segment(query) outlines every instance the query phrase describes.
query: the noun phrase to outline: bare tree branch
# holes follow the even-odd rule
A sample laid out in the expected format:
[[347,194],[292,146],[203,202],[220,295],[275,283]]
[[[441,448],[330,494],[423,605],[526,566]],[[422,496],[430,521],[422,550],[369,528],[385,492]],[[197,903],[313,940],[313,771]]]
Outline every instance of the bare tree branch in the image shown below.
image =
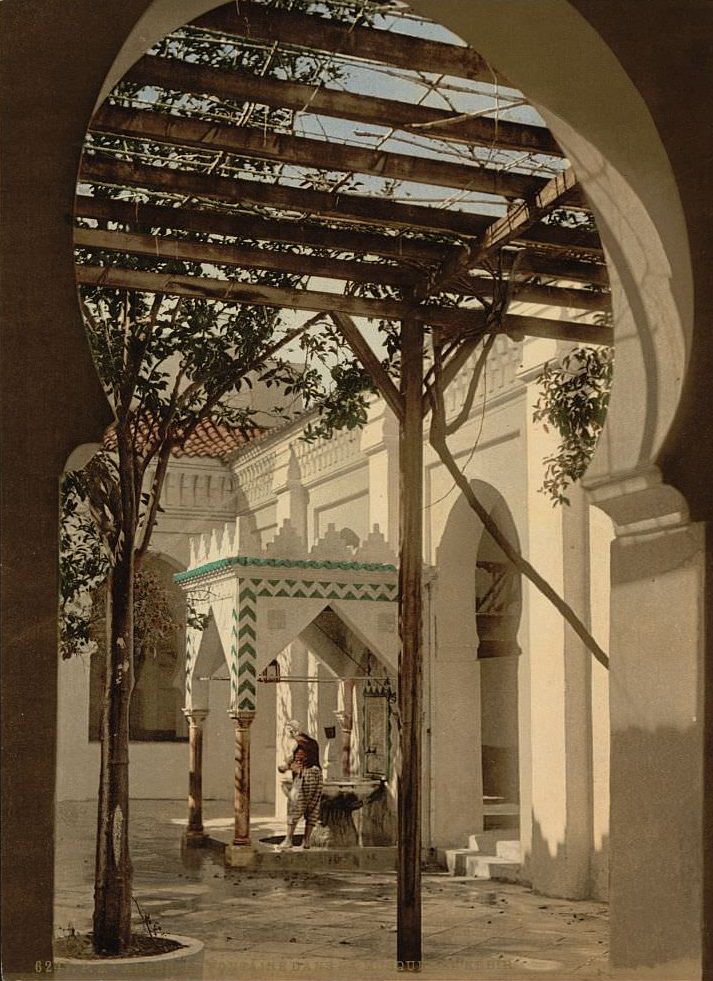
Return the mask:
[[158,514],[160,500],[174,442],[165,438],[161,445],[150,491],[146,512],[141,523],[140,538],[137,534],[138,543],[135,551],[136,559],[140,561],[146,553]]
[[574,611],[549,583],[517,550],[508,540],[476,495],[466,475],[462,472],[447,446],[447,425],[441,378],[442,367],[440,354],[434,347],[434,381],[429,394],[432,410],[430,433],[430,443],[486,530],[515,568],[532,583],[554,606],[597,660],[605,667],[609,668],[609,658]]
[[483,370],[490,352],[497,337],[496,333],[490,333],[484,341],[483,347],[472,373],[464,402],[456,417],[446,425],[446,435],[450,435],[458,430],[467,419],[470,413]]

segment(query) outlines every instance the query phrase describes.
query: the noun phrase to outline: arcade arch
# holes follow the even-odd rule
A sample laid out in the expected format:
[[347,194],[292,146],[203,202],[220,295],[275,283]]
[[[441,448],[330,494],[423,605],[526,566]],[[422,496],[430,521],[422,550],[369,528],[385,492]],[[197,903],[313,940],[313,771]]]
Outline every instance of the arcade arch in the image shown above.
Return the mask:
[[[550,0],[547,18],[527,4],[481,0],[465,9],[458,3],[435,4],[422,0],[413,7],[455,30],[527,93],[565,149],[595,212],[610,262],[617,348],[617,372],[607,425],[586,479],[592,496],[613,518],[628,547],[616,545],[612,599],[612,651],[620,650],[619,665],[628,665],[636,675],[639,653],[622,624],[645,608],[663,608],[645,575],[653,549],[657,556],[654,566],[670,579],[671,551],[652,536],[662,527],[670,528],[698,591],[703,588],[701,531],[688,524],[687,502],[663,477],[658,462],[665,458],[680,475],[691,455],[679,442],[673,453],[667,437],[677,414],[690,357],[693,314],[692,269],[683,208],[669,159],[643,99],[607,45],[572,2]],[[651,855],[632,857],[641,851],[630,819],[629,786],[651,749],[616,737],[630,726],[632,700],[628,697],[612,706],[613,772],[612,888],[613,910],[624,896],[618,919],[625,934],[637,940],[613,956],[634,963],[648,945],[629,904],[627,883],[638,865],[651,866]],[[693,910],[673,864],[650,892],[652,920],[659,921],[662,909],[678,908],[679,916],[655,935],[669,937],[671,952],[680,952],[682,910]],[[646,646],[661,650],[661,671],[682,694],[677,706],[689,702],[683,693],[697,690],[698,646],[693,642],[680,652],[676,669],[666,662],[665,631],[646,630]],[[152,6],[122,56],[141,38],[141,46],[178,24],[166,24],[164,6]],[[683,619],[704,630],[699,607],[686,598],[682,572],[678,599]],[[681,845],[695,853],[701,849],[699,827],[678,824]],[[634,702],[641,716],[650,718],[655,693],[644,685]],[[660,705],[663,717],[679,719],[679,709],[666,699]],[[676,753],[664,744],[655,752],[669,760],[673,779]],[[568,52],[577,50],[580,71],[572,73]],[[671,808],[661,820],[662,835],[674,816]],[[632,577],[643,594],[634,600]],[[190,11],[196,14],[213,6],[203,3]],[[622,685],[631,693],[631,679],[625,674]],[[654,801],[660,791],[652,785],[647,789]],[[680,725],[690,727],[690,714],[685,713]],[[690,780],[696,784],[696,767],[691,765]],[[618,668],[611,675],[616,690]],[[698,949],[694,939],[685,951]]]
[[[663,771],[660,790],[665,800],[672,787],[691,787],[686,809],[691,834],[681,833],[680,798],[677,793],[676,808],[661,812],[661,830],[675,835],[678,848],[669,851],[700,856],[702,793],[698,776],[705,715],[694,708],[702,700],[701,679],[688,666],[695,646],[697,664],[705,635],[701,616],[703,539],[696,527],[686,529],[686,501],[660,482],[654,463],[677,407],[680,392],[693,373],[701,381],[710,370],[710,348],[703,334],[711,302],[706,296],[702,246],[707,241],[704,218],[695,214],[695,195],[705,195],[708,186],[696,156],[705,126],[675,121],[683,98],[696,78],[690,59],[695,23],[687,24],[676,10],[677,24],[670,23],[671,5],[648,5],[645,22],[635,16],[636,32],[609,19],[609,6],[551,1],[538,24],[528,19],[529,3],[476,0],[464,11],[461,3],[416,1],[417,8],[447,23],[501,65],[537,101],[563,145],[568,145],[567,128],[582,133],[596,151],[585,183],[598,210],[604,236],[621,278],[615,308],[619,347],[629,341],[631,357],[619,356],[616,390],[604,445],[596,462],[602,476],[597,489],[621,527],[645,529],[657,523],[659,541],[651,539],[646,553],[647,575],[642,572],[644,557],[632,538],[628,555],[620,544],[615,551],[615,587],[627,584],[628,601],[615,588],[614,621],[627,623],[649,617],[657,629],[636,642],[646,647],[647,661],[638,660],[631,639],[615,630],[611,647],[625,692],[612,719],[623,757],[620,777],[641,788],[641,764],[655,758]],[[7,390],[9,399],[29,385],[46,398],[47,419],[52,418],[57,454],[48,453],[40,481],[27,479],[38,474],[37,455],[20,466],[5,490],[34,515],[35,530],[19,519],[14,532],[10,521],[6,546],[28,559],[16,567],[21,582],[36,581],[38,593],[15,603],[9,629],[17,634],[17,660],[9,663],[19,680],[37,644],[35,635],[22,639],[21,623],[35,619],[38,599],[49,624],[56,594],[53,553],[40,571],[32,544],[51,541],[57,513],[47,489],[53,486],[67,448],[79,439],[98,437],[97,427],[79,398],[81,392],[98,408],[101,403],[86,358],[54,388],[57,378],[46,371],[48,354],[42,325],[50,311],[57,320],[57,344],[77,347],[73,339],[79,336],[70,263],[53,268],[41,287],[53,295],[41,301],[30,287],[31,270],[22,270],[28,252],[16,249],[17,278],[9,277],[19,311],[31,306],[29,318],[23,318],[21,340],[29,365],[36,355],[37,371],[17,378]],[[78,29],[85,11],[63,17],[60,29],[69,42],[49,67],[70,63],[80,44],[85,51],[83,70],[76,87],[53,112],[58,124],[46,141],[56,143],[46,155],[36,141],[37,157],[63,187],[58,197],[42,201],[49,234],[39,243],[34,230],[22,232],[19,217],[26,221],[28,198],[20,194],[7,215],[8,225],[39,259],[60,255],[68,239],[63,221],[73,190],[77,150],[82,137],[92,86],[103,75],[107,62],[129,32],[131,42],[143,51],[152,38],[136,42],[137,32],[126,25],[142,6],[137,3],[116,25],[103,25],[105,41],[102,51],[86,50],[86,32]],[[649,883],[640,883],[634,896],[619,881],[613,911],[622,928],[614,937],[613,954],[618,963],[628,965],[666,964],[674,954],[700,960],[700,884],[690,887],[687,871],[661,865],[666,855],[642,855],[636,841],[630,858],[626,857],[627,841],[619,839],[614,851],[624,876],[634,881],[637,868],[656,868],[665,891],[654,890],[648,907],[642,908],[641,897]],[[711,486],[704,468],[711,455],[682,437],[682,430],[699,431],[706,409],[701,389],[689,385],[685,404],[665,446],[667,474],[675,468],[676,478],[687,492],[697,518],[708,518],[706,488]],[[43,839],[34,846],[27,836],[19,854],[24,866],[30,853],[36,856],[38,869],[52,866],[45,844],[50,835],[37,836],[37,817],[48,806],[46,772],[38,767],[36,794],[22,762],[7,771],[28,796],[13,799],[18,814],[31,803],[35,821],[26,821],[26,834]],[[677,297],[666,302],[660,323],[653,324],[642,296],[646,268],[662,273]],[[641,206],[646,234],[637,243],[618,226],[620,177]],[[672,729],[693,737],[676,759],[690,760],[691,771],[673,772],[671,747],[653,740],[659,717]],[[649,703],[648,712],[631,694],[638,680],[655,673],[663,649],[676,651],[675,670],[663,674],[658,695],[644,685],[641,697]],[[38,703],[33,693],[26,707],[41,716],[43,724],[34,735],[35,746],[46,732],[45,760],[53,760],[51,727],[52,699]],[[33,919],[28,939],[37,943],[40,923],[48,946],[51,935],[48,891],[44,888],[33,897],[40,917]],[[673,603],[690,627],[683,638],[672,635],[660,614]],[[137,27],[140,34],[175,10],[175,5],[155,1]],[[36,678],[43,690],[52,691],[55,667],[52,657],[38,664]],[[678,357],[694,327],[697,364],[682,361],[672,366],[669,349]],[[697,602],[678,606],[677,577],[682,566],[688,575],[688,592]],[[566,71],[571,50],[594,68],[575,75]],[[11,957],[32,946],[18,929]],[[678,564],[673,570],[662,554],[683,539],[683,547],[673,550]],[[7,748],[18,747],[17,760],[21,760],[25,736],[15,733]],[[684,184],[684,165],[688,182],[684,214],[676,189]],[[622,123],[612,118],[615,108],[629,106],[632,112]],[[614,163],[598,184],[595,170],[602,160]],[[6,826],[8,846],[22,837],[19,827]],[[652,814],[658,813],[649,784],[642,787]],[[642,384],[649,395],[642,410],[634,394]],[[692,313],[691,282],[695,273],[697,290],[695,318]],[[688,235],[698,250],[691,263],[686,242]],[[646,92],[655,123],[635,86]],[[648,63],[647,48],[653,60],[649,81],[642,70]],[[627,732],[643,734],[635,747],[627,737]],[[29,57],[24,69],[29,73],[40,66]],[[52,646],[51,631],[41,636],[49,651]],[[661,43],[650,43],[654,29],[662,33]],[[658,584],[657,573],[666,578],[665,592]],[[54,57],[38,43],[43,59]],[[602,63],[613,65],[614,72],[599,70]],[[578,106],[587,107],[578,124]],[[159,34],[176,25],[164,22]],[[37,183],[26,191],[35,198]],[[25,900],[31,901],[22,875]],[[566,148],[575,154],[574,138]],[[662,384],[650,389],[652,378]],[[642,926],[635,928],[634,913]],[[679,943],[670,939],[677,931]],[[632,829],[638,828],[635,812]]]

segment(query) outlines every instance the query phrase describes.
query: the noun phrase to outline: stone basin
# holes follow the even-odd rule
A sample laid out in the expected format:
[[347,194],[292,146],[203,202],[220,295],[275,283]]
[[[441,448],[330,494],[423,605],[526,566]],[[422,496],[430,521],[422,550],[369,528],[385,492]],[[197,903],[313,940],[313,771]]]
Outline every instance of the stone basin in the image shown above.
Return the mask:
[[320,826],[315,829],[313,840],[315,846],[331,848],[348,848],[360,845],[360,838],[353,819],[353,813],[385,792],[385,783],[381,780],[357,778],[352,780],[328,780],[323,784],[320,822]]
[[[383,781],[378,779],[358,778],[353,780],[328,780],[323,785],[322,793],[323,799],[343,801],[344,805],[352,810],[362,806],[367,801],[382,787]],[[354,806],[350,806],[354,800]]]

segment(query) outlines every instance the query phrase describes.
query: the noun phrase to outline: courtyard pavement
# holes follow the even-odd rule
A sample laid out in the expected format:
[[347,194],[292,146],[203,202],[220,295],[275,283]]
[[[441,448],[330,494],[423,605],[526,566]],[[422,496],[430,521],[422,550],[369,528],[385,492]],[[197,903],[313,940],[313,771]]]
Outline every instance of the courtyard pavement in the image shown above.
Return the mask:
[[[224,867],[219,852],[209,849],[180,850],[180,841],[185,819],[185,803],[174,801],[134,801],[130,815],[135,894],[141,907],[168,933],[185,934],[205,941],[204,978],[225,981],[261,981],[274,978],[377,979],[405,978],[396,969],[395,873],[296,871],[267,872]],[[437,871],[423,875],[423,977],[438,979],[595,979],[607,977],[607,912],[602,903],[564,901],[538,896],[526,887],[450,876]],[[60,935],[70,924],[79,931],[91,928],[95,823],[95,804],[63,802],[57,808],[55,932]],[[204,817],[208,829],[224,829],[231,818],[229,802],[206,802]],[[257,816],[253,823],[257,837],[275,825],[269,818]]]

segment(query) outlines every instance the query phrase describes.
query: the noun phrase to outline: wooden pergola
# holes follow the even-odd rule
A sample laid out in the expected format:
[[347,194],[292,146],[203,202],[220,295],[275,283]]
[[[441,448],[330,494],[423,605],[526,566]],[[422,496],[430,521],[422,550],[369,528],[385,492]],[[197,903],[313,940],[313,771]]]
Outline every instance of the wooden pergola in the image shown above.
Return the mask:
[[[531,336],[610,345],[612,330],[595,315],[609,310],[608,282],[602,247],[575,177],[550,133],[497,72],[473,51],[391,4],[364,3],[365,19],[332,18],[240,0],[205,15],[140,59],[92,120],[80,171],[76,210],[77,277],[79,284],[327,314],[398,416],[401,428],[401,504],[399,705],[403,761],[399,784],[398,961],[421,962],[420,870],[422,465],[424,338],[434,328],[451,344],[443,371],[452,378],[485,335],[479,298],[494,297],[494,264],[505,281],[515,269],[514,301],[546,309],[504,315],[496,330],[514,339]],[[401,324],[401,377],[397,387],[352,318],[387,319]],[[182,58],[181,37],[237,53],[231,68]],[[315,66],[308,81],[274,69],[283,55]],[[192,274],[174,274],[171,263],[191,263]],[[373,94],[386,88],[405,95],[402,99]],[[325,290],[322,279],[343,285]]]

